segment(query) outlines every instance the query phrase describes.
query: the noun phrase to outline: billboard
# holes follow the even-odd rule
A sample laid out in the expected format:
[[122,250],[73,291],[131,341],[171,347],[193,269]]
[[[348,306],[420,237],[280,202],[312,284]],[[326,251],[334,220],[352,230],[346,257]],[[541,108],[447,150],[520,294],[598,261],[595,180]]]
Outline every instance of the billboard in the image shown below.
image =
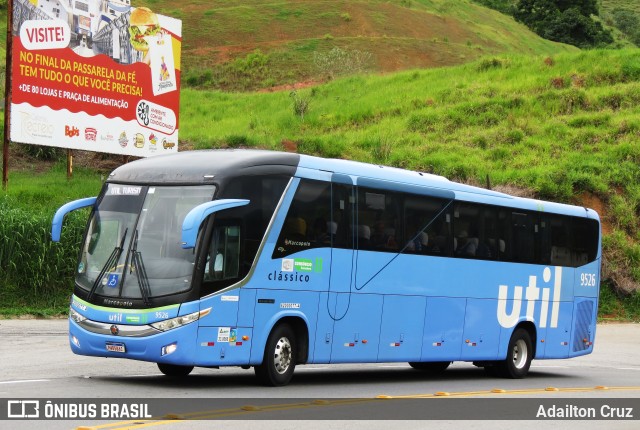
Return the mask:
[[178,151],[181,26],[181,21],[157,14],[147,8],[132,8],[129,0],[13,0],[11,115],[10,140],[16,142],[143,157]]

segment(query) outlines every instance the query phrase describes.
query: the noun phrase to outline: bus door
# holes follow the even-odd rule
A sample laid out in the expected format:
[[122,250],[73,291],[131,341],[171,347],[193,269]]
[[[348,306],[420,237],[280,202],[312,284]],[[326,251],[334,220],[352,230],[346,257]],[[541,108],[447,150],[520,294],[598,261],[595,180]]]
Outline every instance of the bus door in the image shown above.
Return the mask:
[[[331,362],[375,362],[377,359],[380,330],[380,319],[382,303],[382,296],[375,294],[365,294],[357,289],[356,281],[357,277],[356,272],[360,270],[357,266],[358,252],[358,234],[357,207],[359,203],[356,189],[352,186],[345,187],[335,183],[334,200],[339,209],[348,194],[351,215],[348,220],[351,227],[350,242],[342,246],[338,244],[333,248],[332,269],[330,285],[330,299],[335,298],[335,310],[331,317],[335,320],[331,356]],[[334,181],[339,182],[338,178],[334,174]]]
[[332,179],[331,212],[330,230],[332,249],[331,247],[330,279],[328,291],[321,294],[314,360],[318,362],[328,362],[332,357],[332,351],[335,347],[336,336],[335,329],[335,323],[344,319],[350,308],[350,298],[353,282],[354,250],[353,217],[355,205],[355,200],[353,182],[351,177],[345,175],[333,174]]

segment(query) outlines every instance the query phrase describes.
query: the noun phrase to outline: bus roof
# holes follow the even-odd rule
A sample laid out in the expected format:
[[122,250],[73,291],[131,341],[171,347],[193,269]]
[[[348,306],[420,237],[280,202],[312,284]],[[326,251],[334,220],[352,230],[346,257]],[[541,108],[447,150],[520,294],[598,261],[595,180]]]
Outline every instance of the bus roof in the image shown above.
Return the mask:
[[119,167],[110,174],[108,181],[124,183],[143,183],[156,184],[163,183],[186,184],[208,183],[217,176],[224,176],[238,173],[245,169],[263,166],[284,166],[293,175],[299,163],[300,155],[291,153],[256,150],[218,149],[220,150],[210,150],[188,151],[151,157],[138,160]]
[[142,159],[124,165],[114,170],[108,178],[108,182],[160,184],[209,183],[216,177],[241,174],[247,169],[266,168],[263,173],[269,173],[269,167],[278,172],[305,177],[305,171],[321,171],[328,175],[335,173],[354,177],[354,183],[358,184],[358,178],[369,178],[395,184],[400,192],[405,184],[449,191],[453,191],[460,200],[513,207],[526,210],[545,211],[562,214],[600,219],[595,211],[576,206],[517,197],[469,185],[452,182],[442,176],[396,168],[340,159],[327,159],[319,157],[274,151],[239,149],[210,150],[188,151]]

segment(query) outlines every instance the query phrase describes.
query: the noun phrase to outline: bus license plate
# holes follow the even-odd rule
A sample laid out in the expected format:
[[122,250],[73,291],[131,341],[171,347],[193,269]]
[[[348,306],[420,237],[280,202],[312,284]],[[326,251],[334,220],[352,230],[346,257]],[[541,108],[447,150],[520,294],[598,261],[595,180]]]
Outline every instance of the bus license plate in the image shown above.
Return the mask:
[[106,342],[106,350],[112,352],[125,353],[126,351],[125,344],[121,343]]

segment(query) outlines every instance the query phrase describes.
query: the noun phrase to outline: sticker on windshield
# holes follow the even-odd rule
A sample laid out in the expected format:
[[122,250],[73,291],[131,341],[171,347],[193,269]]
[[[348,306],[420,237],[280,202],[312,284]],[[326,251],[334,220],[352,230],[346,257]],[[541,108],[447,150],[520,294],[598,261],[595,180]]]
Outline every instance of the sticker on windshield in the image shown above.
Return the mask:
[[119,275],[117,274],[109,274],[107,280],[106,286],[111,288],[115,288],[118,286],[119,280]]
[[85,273],[84,272],[85,266],[84,262],[80,262],[78,266],[78,270],[77,268],[79,274]]
[[237,340],[237,330],[234,328],[230,330],[229,339],[229,343],[235,343]]
[[124,186],[113,186],[113,185],[108,188],[108,195],[129,196],[139,196],[142,190],[142,187]]

